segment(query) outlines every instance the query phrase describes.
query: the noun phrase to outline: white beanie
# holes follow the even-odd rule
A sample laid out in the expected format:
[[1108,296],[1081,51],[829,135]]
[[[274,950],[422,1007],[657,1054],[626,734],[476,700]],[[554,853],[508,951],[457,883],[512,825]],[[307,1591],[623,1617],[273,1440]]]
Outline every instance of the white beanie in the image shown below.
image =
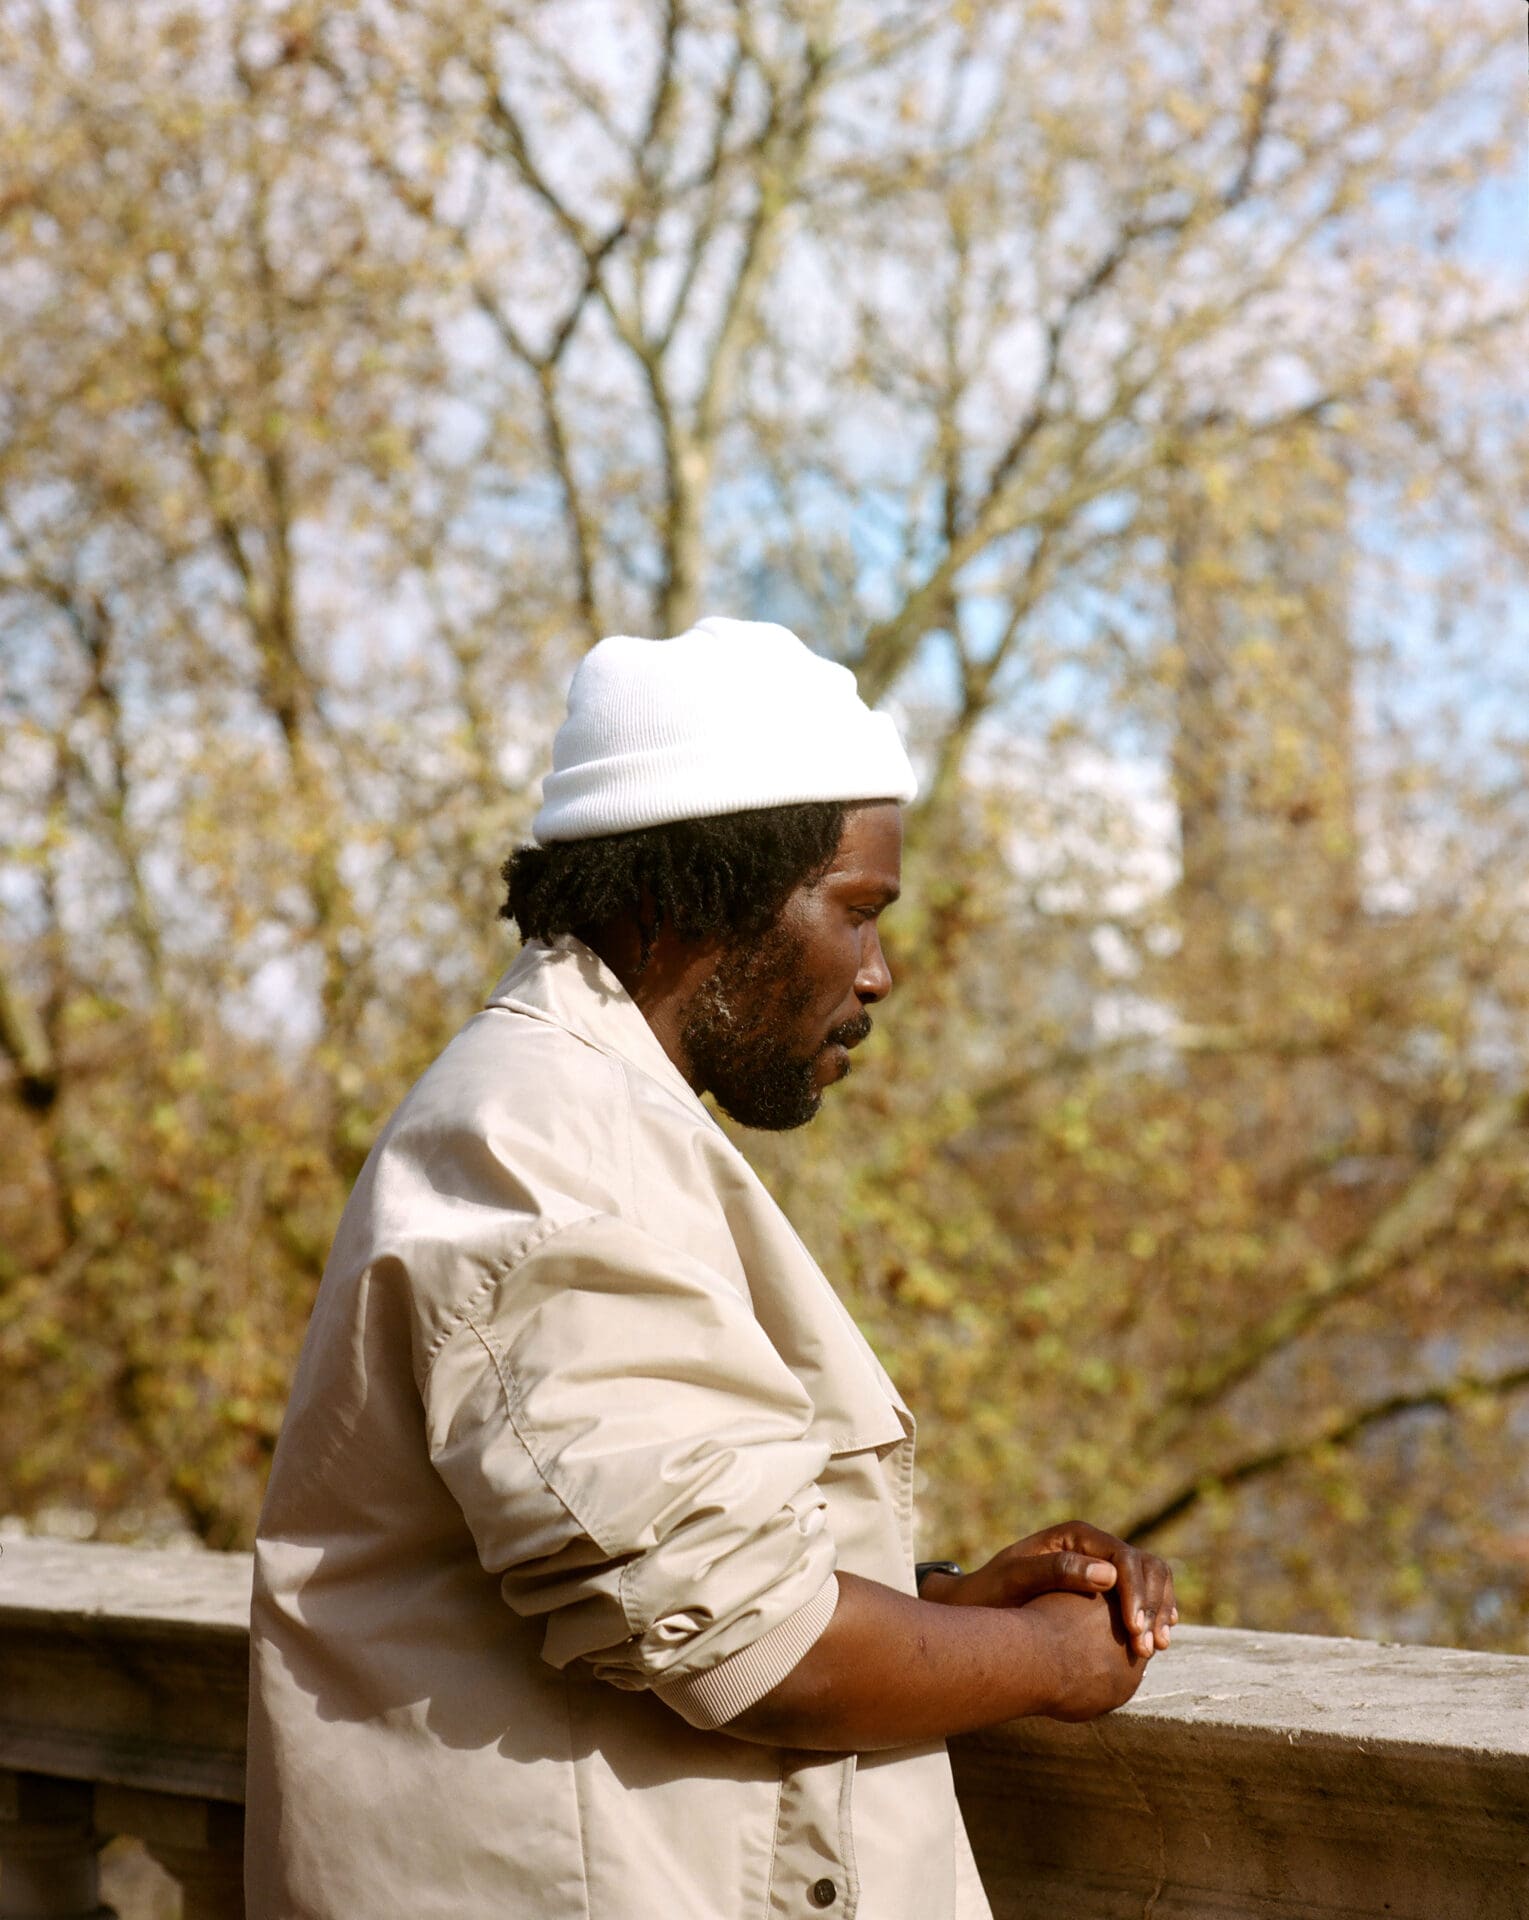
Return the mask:
[[570,686],[567,717],[554,738],[553,763],[531,831],[538,843],[573,841],[682,820],[808,801],[912,800],[918,785],[893,721],[861,701],[852,672],[817,655],[783,626],[712,616],[675,638],[658,641],[619,635],[600,640],[581,661]]

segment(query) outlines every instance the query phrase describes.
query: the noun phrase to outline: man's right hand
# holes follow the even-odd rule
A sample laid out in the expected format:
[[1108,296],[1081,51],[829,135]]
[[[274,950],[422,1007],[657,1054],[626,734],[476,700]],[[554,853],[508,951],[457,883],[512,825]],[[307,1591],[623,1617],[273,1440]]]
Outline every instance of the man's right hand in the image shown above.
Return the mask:
[[870,1580],[841,1572],[836,1612],[822,1636],[777,1687],[727,1725],[728,1733],[765,1744],[820,1750],[857,1751],[918,1744],[1033,1714],[1081,1721],[1106,1712],[1132,1698],[1147,1661],[1130,1646],[1107,1597],[1050,1591],[1016,1606],[951,1606],[921,1601]]
[[1137,1651],[1123,1629],[1118,1610],[1103,1594],[1092,1596],[1055,1590],[1026,1602],[1021,1610],[1030,1623],[1041,1628],[1051,1678],[1041,1686],[1045,1702],[1036,1711],[1063,1721],[1086,1721],[1129,1702],[1139,1686],[1150,1657]]

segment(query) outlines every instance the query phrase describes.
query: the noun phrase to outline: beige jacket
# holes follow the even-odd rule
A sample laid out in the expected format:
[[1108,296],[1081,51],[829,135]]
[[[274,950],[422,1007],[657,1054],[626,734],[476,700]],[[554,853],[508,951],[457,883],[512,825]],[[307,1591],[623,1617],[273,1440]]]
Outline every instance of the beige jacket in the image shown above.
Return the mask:
[[836,1566],[912,1591],[913,1423],[884,1372],[776,1205],[675,1069],[632,1000],[585,946],[530,944],[489,1001],[411,1091],[371,1155],[342,1221],[295,1382],[259,1531],[253,1623],[247,1873],[250,1920],[745,1920],[822,1914],[867,1920],[983,1920],[989,1914],[965,1843],[943,1746],[851,1757],[778,1751],[718,1731],[793,1668],[833,1615]]

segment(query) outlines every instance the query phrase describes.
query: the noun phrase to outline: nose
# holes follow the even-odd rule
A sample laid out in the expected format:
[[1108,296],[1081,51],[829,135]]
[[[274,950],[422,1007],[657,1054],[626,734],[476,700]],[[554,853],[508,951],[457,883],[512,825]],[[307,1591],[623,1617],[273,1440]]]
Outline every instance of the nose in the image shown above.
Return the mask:
[[891,990],[893,982],[880,940],[877,924],[869,920],[862,929],[860,962],[855,981],[855,992],[863,1004],[874,1004],[884,999]]

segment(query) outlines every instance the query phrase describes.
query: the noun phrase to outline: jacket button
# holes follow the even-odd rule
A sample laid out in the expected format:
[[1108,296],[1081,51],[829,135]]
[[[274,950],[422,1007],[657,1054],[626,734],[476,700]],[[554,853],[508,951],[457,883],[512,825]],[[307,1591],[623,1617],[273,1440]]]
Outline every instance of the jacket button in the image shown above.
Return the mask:
[[837,1895],[837,1889],[833,1880],[825,1877],[814,1882],[809,1891],[809,1896],[813,1905],[820,1909],[825,1909],[835,1902]]

